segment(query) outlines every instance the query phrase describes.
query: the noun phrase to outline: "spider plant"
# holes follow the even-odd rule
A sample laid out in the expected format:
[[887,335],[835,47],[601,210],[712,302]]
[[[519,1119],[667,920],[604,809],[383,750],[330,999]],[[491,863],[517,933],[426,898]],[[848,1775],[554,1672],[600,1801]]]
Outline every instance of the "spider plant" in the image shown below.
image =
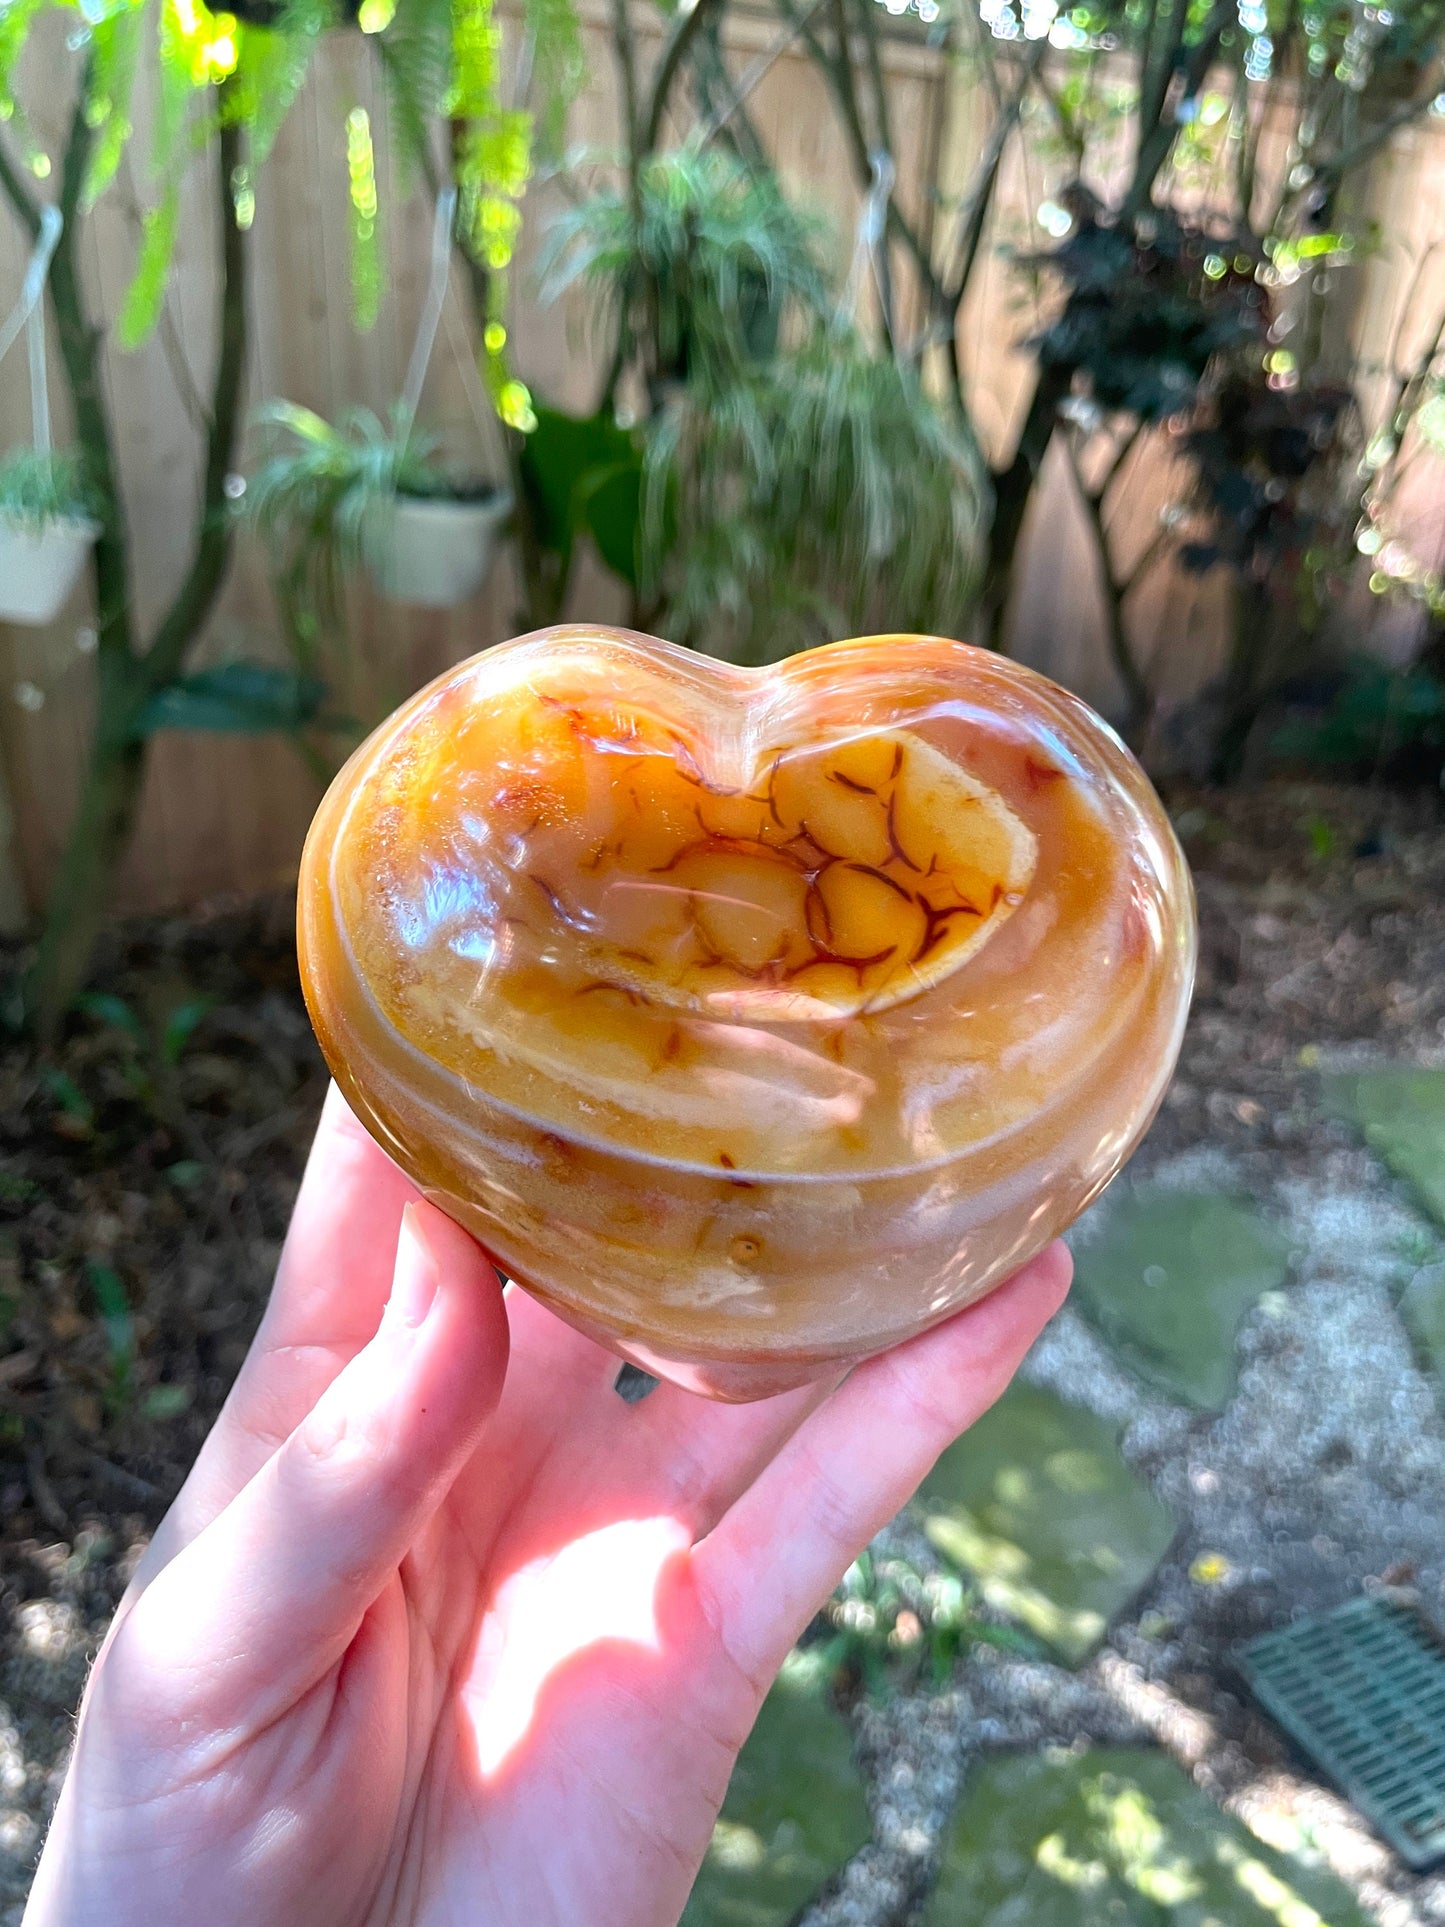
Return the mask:
[[96,496],[83,455],[78,451],[41,451],[28,447],[17,448],[0,461],[0,516],[14,525],[37,530],[49,523],[87,519],[96,509]]
[[667,604],[669,633],[742,661],[761,662],[840,635],[903,630],[961,633],[968,624],[978,583],[988,487],[974,448],[921,388],[912,366],[871,352],[856,334],[819,327],[800,347],[725,380],[695,378],[677,395],[651,435],[644,485],[644,566],[649,586]]
[[312,667],[321,632],[339,625],[343,580],[361,559],[368,519],[399,497],[456,501],[479,500],[495,491],[441,459],[438,438],[411,423],[404,409],[396,407],[387,423],[367,409],[352,409],[335,425],[300,405],[278,400],[258,412],[258,424],[272,436],[272,451],[247,486],[248,515],[268,548],[278,599],[303,667]]
[[685,379],[701,364],[728,368],[773,351],[781,317],[790,301],[820,311],[828,295],[817,251],[824,224],[788,203],[772,171],[754,169],[723,148],[692,144],[646,156],[636,170],[635,193],[617,185],[603,184],[558,217],[548,231],[540,266],[543,290],[552,298],[579,284],[593,295],[599,321],[616,329],[614,376],[632,361],[639,362],[654,407],[669,383]]

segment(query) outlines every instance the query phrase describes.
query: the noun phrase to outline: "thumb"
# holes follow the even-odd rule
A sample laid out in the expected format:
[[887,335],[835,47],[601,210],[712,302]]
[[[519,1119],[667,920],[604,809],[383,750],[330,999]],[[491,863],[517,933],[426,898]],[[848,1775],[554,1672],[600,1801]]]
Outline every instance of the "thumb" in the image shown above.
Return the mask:
[[471,1238],[429,1203],[411,1203],[404,1212],[391,1293],[375,1336],[342,1371],[276,1453],[217,1517],[162,1571],[140,1598],[121,1634],[122,1670],[144,1695],[145,1723],[174,1718],[214,1729],[222,1745],[279,1717],[334,1666],[475,1448],[500,1396],[508,1353],[507,1317],[496,1272]]

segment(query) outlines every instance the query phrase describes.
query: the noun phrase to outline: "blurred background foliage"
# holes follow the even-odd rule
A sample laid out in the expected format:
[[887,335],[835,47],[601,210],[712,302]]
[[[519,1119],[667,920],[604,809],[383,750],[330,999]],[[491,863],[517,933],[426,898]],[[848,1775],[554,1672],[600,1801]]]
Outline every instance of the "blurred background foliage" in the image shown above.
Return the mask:
[[[1408,345],[1361,340],[1359,266],[1390,243],[1376,220],[1377,168],[1415,129],[1445,114],[1443,1],[1139,0],[1064,8],[1043,0],[767,0],[768,52],[740,75],[722,56],[729,0],[666,8],[645,58],[629,0],[607,0],[622,140],[608,152],[569,144],[569,113],[589,74],[574,0],[360,0],[253,0],[224,11],[195,0],[9,1],[0,10],[0,192],[32,236],[52,201],[65,219],[47,290],[75,426],[66,461],[96,510],[97,706],[89,772],[51,897],[30,993],[30,1013],[51,1033],[81,985],[117,863],[129,842],[154,729],[275,726],[324,775],[364,724],[316,694],[347,635],[346,579],[368,506],[429,475],[433,443],[402,406],[389,427],[354,411],[333,423],[244,389],[254,296],[247,295],[249,233],[269,151],[327,35],[357,35],[383,76],[397,166],[380,170],[367,108],[343,115],[347,199],[322,214],[349,235],[350,306],[360,329],[377,316],[385,193],[447,201],[480,381],[496,426],[493,482],[509,490],[522,626],[558,619],[589,548],[620,585],[634,623],[754,663],[850,630],[926,628],[1007,648],[1022,538],[1049,463],[1065,462],[1092,545],[1123,734],[1157,767],[1217,779],[1303,762],[1409,781],[1439,781],[1441,580],[1436,557],[1413,553],[1397,509],[1412,477],[1445,449],[1444,315],[1414,314]],[[165,326],[182,179],[209,169],[222,290],[212,387],[191,411],[200,446],[192,564],[157,623],[139,622],[103,355]],[[983,102],[966,178],[921,207],[905,192],[883,52],[900,35],[941,48]],[[784,177],[749,109],[754,87],[785,48],[815,64],[862,202],[854,234],[832,233]],[[602,379],[589,409],[568,413],[529,386],[525,346],[512,339],[513,263],[538,172],[563,193],[535,237],[541,298],[582,297]],[[265,537],[290,669],[250,662],[195,704],[185,692],[239,532]],[[1163,702],[1170,661],[1140,635],[1140,592],[1171,569],[1224,584],[1229,638],[1219,675],[1184,704]],[[968,345],[981,271],[1003,258],[1013,282],[1026,392],[1002,447],[983,432]],[[86,222],[123,167],[142,184],[132,280],[118,315],[91,313],[80,261]],[[1419,660],[1361,661],[1331,618],[1357,589],[1409,606]],[[70,132],[56,154],[37,136],[26,90],[57,83],[26,45],[59,12],[71,84]],[[1001,225],[1001,181],[1021,154],[1040,187],[1028,236]],[[248,413],[261,403],[275,436],[244,502],[233,483]],[[1147,540],[1124,510],[1144,488],[1159,498]],[[1441,299],[1422,260],[1420,300]]]

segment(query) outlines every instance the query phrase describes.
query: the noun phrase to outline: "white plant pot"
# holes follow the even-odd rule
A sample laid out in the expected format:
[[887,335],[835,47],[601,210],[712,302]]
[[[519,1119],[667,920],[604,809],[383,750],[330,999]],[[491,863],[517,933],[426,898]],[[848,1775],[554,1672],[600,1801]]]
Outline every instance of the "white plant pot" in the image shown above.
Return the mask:
[[29,625],[45,625],[57,616],[75,586],[100,527],[84,517],[53,517],[37,526],[0,513],[0,620]]
[[364,557],[377,589],[393,600],[425,607],[448,607],[464,601],[481,587],[492,564],[500,532],[513,507],[511,493],[501,489],[479,501],[397,496],[373,510],[363,521],[361,540]]

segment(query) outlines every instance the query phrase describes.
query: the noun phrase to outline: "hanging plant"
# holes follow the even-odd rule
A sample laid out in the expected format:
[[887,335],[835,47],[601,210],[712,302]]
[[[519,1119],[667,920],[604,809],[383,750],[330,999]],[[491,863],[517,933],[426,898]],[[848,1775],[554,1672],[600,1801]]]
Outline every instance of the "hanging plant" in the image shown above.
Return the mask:
[[[248,250],[262,167],[326,32],[359,27],[384,73],[403,193],[419,182],[441,197],[434,138],[440,124],[450,132],[469,229],[464,233],[493,396],[502,418],[523,429],[533,420],[529,393],[508,371],[501,285],[516,239],[515,213],[537,152],[553,140],[582,68],[572,0],[524,0],[536,112],[502,107],[499,44],[490,0],[250,0],[222,9],[197,0],[0,0],[0,195],[34,246],[51,213],[66,212],[47,287],[76,436],[94,492],[93,565],[99,707],[73,826],[52,885],[26,1001],[39,1031],[53,1035],[84,979],[115,869],[130,840],[155,729],[280,727],[292,733],[317,704],[310,670],[246,662],[197,673],[192,659],[226,579],[236,524],[226,484],[236,465],[249,346]],[[143,616],[121,501],[120,454],[110,404],[109,344],[138,345],[160,318],[173,259],[183,181],[201,161],[212,213],[197,221],[196,240],[214,240],[218,290],[216,352],[201,409],[195,513],[181,574],[155,620]],[[85,222],[125,156],[144,204],[133,273],[118,318],[95,315],[85,273]],[[347,154],[357,316],[365,322],[381,285],[383,194],[363,103],[347,102],[334,136]],[[16,89],[21,59],[36,23],[58,16],[64,27],[38,70],[53,87],[58,61],[69,71],[69,125],[52,159],[33,132]],[[388,437],[342,424],[319,466],[351,469],[351,502],[366,496]],[[409,435],[402,449],[411,479],[421,485],[425,448]],[[398,470],[388,495],[399,519],[413,497]],[[133,107],[142,64],[154,78],[143,115]],[[473,562],[482,548],[479,503],[468,518]],[[374,567],[395,588],[407,589],[375,549]],[[433,524],[449,514],[452,502],[430,505]],[[446,573],[433,561],[429,583]]]
[[27,337],[33,446],[17,448],[0,462],[0,619],[40,626],[54,619],[74,588],[100,527],[93,516],[98,504],[83,453],[56,453],[52,445],[42,297],[46,278],[63,230],[60,210],[49,207],[42,215],[16,307],[0,327],[0,359],[5,356],[24,332]]
[[416,428],[417,413],[448,290],[457,193],[451,188],[437,205],[429,286],[400,397],[386,426],[369,410],[352,410],[336,428],[310,410],[282,401],[263,409],[259,421],[281,441],[250,487],[253,518],[271,551],[279,599],[292,634],[303,651],[313,651],[323,629],[340,625],[341,575],[363,559],[378,589],[395,600],[430,607],[454,606],[479,590],[490,568],[498,536],[513,507],[511,493],[443,458],[437,437]]
[[381,591],[399,601],[434,607],[450,606],[475,593],[485,579],[512,503],[506,491],[443,458],[436,438],[416,429],[400,405],[386,424],[369,410],[353,410],[335,425],[293,402],[274,402],[257,419],[276,439],[277,447],[247,486],[250,514],[271,552],[274,579],[290,624],[304,643],[314,644],[323,630],[340,625],[343,577],[363,562]]
[[20,448],[0,462],[0,620],[42,626],[55,618],[75,587],[97,533],[94,493],[87,480],[83,457],[74,451],[59,453]]
[[788,201],[772,171],[758,171],[723,148],[699,146],[694,140],[673,151],[650,154],[638,166],[635,195],[606,180],[551,221],[538,269],[545,294],[552,300],[579,285],[592,295],[597,322],[615,338],[618,367],[637,360],[651,396],[658,400],[668,386],[703,367],[718,376],[762,359],[776,349],[782,317],[790,302],[817,314],[828,304],[828,287],[818,256],[826,226]]

